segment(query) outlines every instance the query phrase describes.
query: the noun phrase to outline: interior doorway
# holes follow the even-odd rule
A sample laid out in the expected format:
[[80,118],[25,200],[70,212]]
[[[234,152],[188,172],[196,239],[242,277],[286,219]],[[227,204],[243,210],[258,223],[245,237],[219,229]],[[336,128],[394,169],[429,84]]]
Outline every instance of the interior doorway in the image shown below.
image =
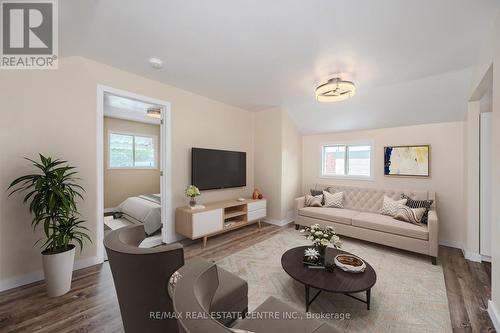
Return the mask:
[[158,241],[169,242],[169,235],[172,223],[171,200],[170,132],[171,128],[170,115],[170,104],[164,101],[105,86],[98,86],[97,94],[97,257],[99,262],[103,262],[106,258],[103,242],[106,232],[134,224],[143,224],[146,233]]

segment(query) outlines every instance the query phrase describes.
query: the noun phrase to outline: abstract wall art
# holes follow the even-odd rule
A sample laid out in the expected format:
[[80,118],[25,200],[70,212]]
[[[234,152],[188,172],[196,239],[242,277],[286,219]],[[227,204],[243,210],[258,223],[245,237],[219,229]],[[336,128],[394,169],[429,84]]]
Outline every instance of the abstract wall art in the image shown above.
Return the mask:
[[384,147],[384,175],[389,176],[424,177],[429,177],[430,145],[419,145],[417,146],[388,146]]

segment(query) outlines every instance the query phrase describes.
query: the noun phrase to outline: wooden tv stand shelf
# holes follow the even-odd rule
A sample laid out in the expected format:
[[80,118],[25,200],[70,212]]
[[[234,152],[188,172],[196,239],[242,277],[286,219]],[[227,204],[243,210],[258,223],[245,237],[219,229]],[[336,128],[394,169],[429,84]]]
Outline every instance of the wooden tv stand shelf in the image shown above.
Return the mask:
[[266,199],[257,200],[247,199],[241,202],[235,199],[231,200],[208,203],[204,203],[205,208],[199,209],[192,209],[189,207],[180,207],[176,209],[175,218],[176,232],[185,236],[191,239],[196,239],[203,238],[203,247],[205,247],[207,242],[208,237],[216,235],[240,228],[248,225],[257,223],[260,229],[262,219],[267,215],[267,203]]

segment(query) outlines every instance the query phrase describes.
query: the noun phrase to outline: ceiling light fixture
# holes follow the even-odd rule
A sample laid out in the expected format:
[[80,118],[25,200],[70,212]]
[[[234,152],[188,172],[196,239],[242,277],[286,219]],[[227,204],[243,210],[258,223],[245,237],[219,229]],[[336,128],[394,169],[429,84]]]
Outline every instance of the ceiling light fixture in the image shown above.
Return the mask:
[[163,66],[163,61],[160,59],[155,57],[151,57],[149,60],[149,64],[152,65],[150,66],[156,69],[161,69]]
[[334,102],[346,100],[350,98],[355,95],[355,86],[353,82],[349,81],[342,81],[340,77],[336,77],[328,80],[328,82],[317,87],[315,92],[316,94],[316,99],[320,102]]
[[147,116],[153,118],[157,119],[161,119],[161,108],[159,107],[152,107],[147,109]]

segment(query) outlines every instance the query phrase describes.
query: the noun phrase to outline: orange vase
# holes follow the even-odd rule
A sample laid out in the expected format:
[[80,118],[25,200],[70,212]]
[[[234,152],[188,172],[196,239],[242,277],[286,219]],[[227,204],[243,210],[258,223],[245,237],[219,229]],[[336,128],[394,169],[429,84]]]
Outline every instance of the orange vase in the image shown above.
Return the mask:
[[258,199],[259,193],[260,192],[256,189],[255,189],[252,195],[252,197],[254,200]]

